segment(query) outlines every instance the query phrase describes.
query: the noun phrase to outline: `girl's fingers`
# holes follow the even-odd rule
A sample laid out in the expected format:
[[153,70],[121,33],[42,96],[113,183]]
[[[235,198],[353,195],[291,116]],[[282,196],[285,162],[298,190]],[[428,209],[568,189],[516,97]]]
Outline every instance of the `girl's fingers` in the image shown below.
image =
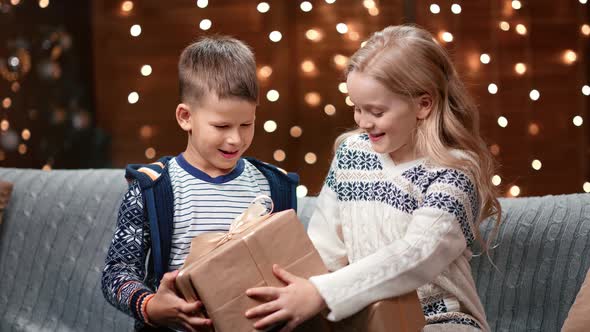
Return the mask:
[[273,324],[281,322],[286,321],[290,318],[288,313],[284,310],[279,310],[261,319],[254,324],[254,328],[257,329],[263,329],[268,327]]
[[175,288],[174,282],[178,273],[178,270],[174,271],[165,273],[162,278],[160,282],[160,287],[165,287],[174,290]]
[[207,327],[212,325],[212,323],[211,319],[198,317],[191,316],[193,317],[187,317],[186,319],[186,323],[193,327]]
[[282,308],[281,307],[277,302],[278,301],[271,301],[273,302],[268,302],[257,306],[246,311],[245,315],[247,318],[251,318],[268,315]]
[[258,299],[260,299],[266,302],[272,301],[278,298],[279,296],[279,289],[275,287],[258,287],[256,288],[251,288],[247,290],[246,291],[246,295],[250,297],[254,297]]
[[273,266],[273,274],[279,279],[288,285],[296,281],[297,277],[294,275],[285,270],[275,263]]

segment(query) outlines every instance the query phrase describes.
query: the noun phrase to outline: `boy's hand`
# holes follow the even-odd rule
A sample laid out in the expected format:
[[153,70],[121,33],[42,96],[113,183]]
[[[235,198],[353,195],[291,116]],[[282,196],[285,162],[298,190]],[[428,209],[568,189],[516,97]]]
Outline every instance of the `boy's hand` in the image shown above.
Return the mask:
[[262,287],[247,289],[246,294],[251,297],[255,297],[268,302],[249,309],[245,314],[247,318],[261,317],[254,325],[254,329],[263,329],[277,323],[286,322],[286,324],[279,332],[288,332],[293,330],[297,326],[321,312],[326,306],[325,302],[314,285],[308,280],[291,274],[277,265],[273,265],[273,273],[279,279],[285,283],[286,287]]
[[165,273],[159,287],[153,298],[147,303],[146,310],[149,321],[153,324],[191,332],[206,331],[211,331],[212,322],[210,319],[199,317],[200,310],[202,306],[202,302],[189,303],[177,295],[175,287],[175,280],[179,271]]

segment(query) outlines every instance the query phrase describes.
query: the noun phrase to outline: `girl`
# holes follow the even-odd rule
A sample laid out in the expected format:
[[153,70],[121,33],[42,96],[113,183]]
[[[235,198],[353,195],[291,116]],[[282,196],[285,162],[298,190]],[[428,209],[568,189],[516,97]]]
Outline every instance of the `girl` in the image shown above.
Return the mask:
[[423,29],[411,26],[392,26],[374,34],[351,58],[346,72],[349,95],[354,104],[354,119],[359,128],[338,138],[336,154],[309,225],[309,235],[331,273],[313,277],[308,280],[297,277],[275,265],[273,272],[288,285],[282,288],[266,287],[249,289],[246,294],[268,301],[247,311],[248,318],[261,317],[255,324],[254,328],[263,328],[281,321],[288,322],[281,331],[289,331],[302,322],[326,309],[328,319],[335,321],[351,316],[373,302],[417,290],[427,323],[424,331],[489,331],[483,307],[477,294],[469,263],[472,254],[471,247],[476,240],[482,243],[478,229],[480,221],[496,213],[499,222],[500,208],[491,183],[493,160],[479,133],[477,111],[444,49]]

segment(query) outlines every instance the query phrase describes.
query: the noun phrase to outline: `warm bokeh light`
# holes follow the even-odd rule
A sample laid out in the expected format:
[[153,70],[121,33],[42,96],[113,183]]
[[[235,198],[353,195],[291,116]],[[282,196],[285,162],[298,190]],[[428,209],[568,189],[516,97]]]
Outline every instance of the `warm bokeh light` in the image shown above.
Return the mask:
[[263,127],[266,132],[270,133],[275,132],[278,126],[276,122],[272,120],[269,120],[264,123]]
[[154,159],[156,155],[156,150],[152,147],[150,147],[145,150],[145,155],[147,159]]
[[302,128],[298,126],[294,126],[290,128],[290,135],[295,138],[297,138],[301,136],[303,132]]
[[491,94],[496,94],[498,91],[498,86],[494,83],[490,83],[488,86],[488,92]]
[[212,26],[212,21],[208,19],[202,19],[199,24],[199,28],[204,31],[205,31],[209,30]]
[[508,126],[508,121],[506,117],[502,116],[500,116],[499,118],[498,116],[497,122],[500,127],[504,128]]
[[153,137],[154,131],[153,127],[148,125],[143,125],[140,129],[140,130],[139,134],[142,139],[148,139],[152,137]]
[[319,93],[315,92],[308,92],[310,93],[306,93],[304,99],[307,104],[314,107],[319,105],[321,102],[321,97]]
[[440,13],[440,6],[437,4],[431,4],[429,8],[431,13],[436,14]]
[[10,124],[8,120],[4,119],[5,120],[0,121],[0,130],[5,131],[6,131],[10,128]]
[[339,91],[344,94],[348,93],[347,86],[346,82],[341,82],[340,84],[339,82],[338,89]]
[[584,122],[582,117],[578,115],[579,116],[575,116],[572,120],[573,124],[578,127],[582,126],[583,122]]
[[583,187],[584,192],[589,193],[590,193],[590,182],[586,182],[584,183],[582,189]]
[[206,8],[208,5],[208,0],[197,0],[197,6],[200,8]]
[[515,197],[519,196],[521,192],[520,188],[517,186],[515,185],[510,188],[510,195],[511,195]]
[[444,41],[445,42],[449,43],[453,41],[454,37],[453,36],[450,32],[442,31],[443,32],[439,33],[440,39]]
[[2,107],[6,109],[10,108],[12,104],[12,102],[11,98],[7,97],[2,100]]
[[351,107],[355,105],[354,104],[349,96],[348,95],[345,99],[345,101],[346,105],[351,106]]
[[521,35],[526,35],[527,31],[527,28],[522,24],[518,24],[516,27],[516,32]]
[[130,31],[131,36],[136,37],[137,37],[141,34],[142,30],[141,26],[138,24],[134,24],[136,25],[131,26]]
[[562,58],[565,64],[571,65],[572,64],[577,60],[577,54],[572,50],[565,50],[562,56]]
[[498,144],[494,144],[490,146],[490,151],[494,156],[498,156],[499,155],[501,150],[499,145]]
[[269,66],[262,66],[258,71],[258,73],[259,77],[263,79],[268,79],[266,78],[270,77],[273,71],[271,67]]
[[278,31],[272,31],[269,35],[269,39],[274,42],[279,42],[282,38],[282,34]]
[[462,11],[462,7],[458,4],[452,4],[451,6],[451,10],[453,14],[460,14]]
[[489,54],[484,53],[480,55],[480,62],[484,64],[489,64],[491,60],[491,58]]
[[308,164],[315,164],[317,160],[317,158],[316,154],[312,152],[308,152],[304,157],[305,162]]
[[590,86],[586,85],[584,85],[581,90],[583,95],[587,96],[590,96]]
[[513,9],[518,10],[522,8],[522,5],[520,1],[518,0],[513,0],[511,4]]
[[131,1],[124,1],[121,6],[121,10],[125,12],[129,12],[133,9],[134,5],[135,4]]
[[499,24],[500,29],[504,31],[509,31],[510,27],[510,24],[509,23],[505,21],[501,21]]
[[[49,0],[39,0],[39,2],[38,3],[40,8],[46,8],[48,7],[50,3]],[[26,149],[25,150],[26,152]]]
[[500,176],[498,175],[494,175],[492,178],[492,184],[495,186],[497,186],[501,184],[502,180]]
[[26,141],[30,139],[31,138],[31,134],[30,130],[25,128],[21,133],[21,135],[22,139]]
[[257,6],[257,10],[261,13],[265,13],[269,11],[270,9],[270,5],[268,3],[264,2],[260,2]]
[[310,12],[313,8],[313,4],[308,1],[302,1],[300,5],[300,9],[304,12]]
[[280,95],[278,91],[276,90],[269,90],[266,96],[268,100],[272,102],[276,102],[279,99]]
[[514,68],[515,72],[520,75],[523,75],[526,71],[526,65],[523,63],[517,63]]
[[540,97],[540,92],[538,90],[534,89],[530,91],[529,96],[531,100],[535,101],[539,99]]
[[378,16],[380,14],[380,10],[376,7],[371,7],[373,8],[369,8],[368,11],[369,15],[374,16]]
[[301,198],[307,196],[308,192],[308,191],[307,187],[303,185],[298,185],[296,189],[296,193],[297,197]]
[[338,54],[334,56],[333,60],[337,67],[342,68],[347,65],[348,61],[348,57],[345,56],[340,54]]
[[281,162],[285,160],[286,158],[286,154],[284,150],[278,149],[279,150],[275,150],[273,154],[273,159],[279,162]]
[[346,34],[344,33],[348,32],[348,26],[346,24],[342,23],[338,23],[336,26],[336,30],[341,34]]
[[309,60],[306,60],[301,63],[301,70],[306,73],[310,73],[315,71],[316,69],[316,67],[313,61]]
[[128,96],[128,100],[129,104],[134,104],[138,102],[139,100],[139,94],[136,92],[131,92]]
[[580,28],[581,33],[586,36],[589,36],[590,34],[590,25],[586,24],[583,24]]
[[542,168],[542,164],[540,160],[536,159],[532,161],[531,166],[532,168],[536,170],[540,170]]
[[540,130],[539,125],[535,123],[530,123],[528,127],[528,133],[532,136],[537,136]]
[[28,149],[27,150],[27,145],[23,143],[22,143],[18,145],[18,150],[19,154],[23,155],[26,154]]
[[326,106],[325,104],[324,111],[325,113],[330,116],[334,115],[336,112],[336,107],[331,104],[327,104]]
[[149,65],[143,65],[140,71],[143,76],[149,76],[152,72],[152,67]]
[[323,37],[323,33],[318,29],[310,29],[306,31],[305,35],[308,40],[316,42],[320,41]]

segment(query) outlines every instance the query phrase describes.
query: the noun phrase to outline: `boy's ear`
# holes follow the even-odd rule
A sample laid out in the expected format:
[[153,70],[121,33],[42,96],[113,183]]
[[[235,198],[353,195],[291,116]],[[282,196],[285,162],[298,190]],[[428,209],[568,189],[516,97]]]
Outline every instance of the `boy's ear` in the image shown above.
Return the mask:
[[432,97],[428,94],[424,94],[416,98],[417,110],[416,116],[418,120],[423,120],[427,118],[431,111],[433,106],[433,102]]
[[177,105],[176,112],[176,118],[179,125],[183,130],[188,132],[192,130],[191,120],[191,116],[192,116],[190,108],[187,104],[181,103]]

